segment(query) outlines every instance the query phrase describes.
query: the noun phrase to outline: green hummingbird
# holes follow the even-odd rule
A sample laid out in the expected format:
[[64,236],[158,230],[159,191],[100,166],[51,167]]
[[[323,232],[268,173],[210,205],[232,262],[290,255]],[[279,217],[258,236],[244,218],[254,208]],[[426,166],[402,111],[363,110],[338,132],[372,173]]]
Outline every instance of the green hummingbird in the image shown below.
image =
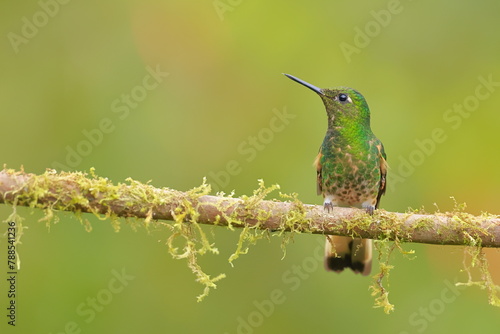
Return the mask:
[[[328,117],[328,127],[325,137],[314,162],[317,172],[317,193],[322,195],[324,199],[324,208],[329,211],[335,206],[363,208],[371,215],[377,209],[381,198],[386,189],[387,159],[382,142],[373,133],[370,126],[370,111],[367,103],[362,95],[352,88],[342,87],[326,89],[321,89],[289,74],[284,74],[289,78],[307,87],[317,93],[323,101]],[[354,272],[369,275],[371,270],[372,254],[372,240],[337,236],[327,236],[325,255],[325,269],[340,272],[347,268],[351,268]]]

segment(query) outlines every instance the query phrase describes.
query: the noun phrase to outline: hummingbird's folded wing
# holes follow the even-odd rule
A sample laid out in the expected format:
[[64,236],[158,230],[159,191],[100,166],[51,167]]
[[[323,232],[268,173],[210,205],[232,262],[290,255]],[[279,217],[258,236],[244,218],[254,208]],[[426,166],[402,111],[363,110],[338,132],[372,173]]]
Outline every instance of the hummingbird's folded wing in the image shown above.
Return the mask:
[[322,170],[321,159],[322,157],[321,148],[320,151],[315,159],[314,164],[315,167],[317,171],[317,193],[318,195],[322,195]]

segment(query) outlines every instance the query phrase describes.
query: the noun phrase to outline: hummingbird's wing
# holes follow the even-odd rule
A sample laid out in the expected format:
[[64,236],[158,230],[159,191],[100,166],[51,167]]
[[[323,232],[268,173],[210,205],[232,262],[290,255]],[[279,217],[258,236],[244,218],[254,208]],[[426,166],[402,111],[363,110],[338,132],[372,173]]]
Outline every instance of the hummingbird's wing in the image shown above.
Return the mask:
[[314,161],[314,165],[316,169],[317,173],[317,193],[318,195],[322,195],[322,172],[321,157],[322,159],[321,147],[320,150],[317,156]]
[[388,167],[386,154],[383,145],[381,141],[379,140],[376,146],[378,150],[379,154],[380,170],[381,176],[379,186],[379,191],[377,197],[376,207],[377,209],[380,202],[380,200],[381,196],[385,193],[386,189],[386,179],[387,171]]

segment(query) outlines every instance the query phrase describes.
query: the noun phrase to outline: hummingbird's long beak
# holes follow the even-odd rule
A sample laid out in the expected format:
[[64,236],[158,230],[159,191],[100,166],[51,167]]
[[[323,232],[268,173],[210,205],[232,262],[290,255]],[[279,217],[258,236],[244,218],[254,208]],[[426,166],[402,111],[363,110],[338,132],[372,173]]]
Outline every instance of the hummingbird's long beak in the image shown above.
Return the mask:
[[282,73],[286,76],[294,81],[295,81],[307,87],[317,93],[317,94],[324,95],[321,89],[300,79],[291,75],[284,73]]

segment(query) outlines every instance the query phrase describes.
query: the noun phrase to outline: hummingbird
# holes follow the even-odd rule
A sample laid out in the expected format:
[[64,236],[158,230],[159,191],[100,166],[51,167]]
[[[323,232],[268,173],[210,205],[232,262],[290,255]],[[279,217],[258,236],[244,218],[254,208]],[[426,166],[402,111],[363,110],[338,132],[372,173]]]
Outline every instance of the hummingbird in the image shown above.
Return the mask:
[[[383,144],[373,133],[370,126],[370,111],[364,96],[352,88],[342,87],[323,89],[317,87],[289,74],[283,74],[289,78],[317,93],[322,100],[325,107],[328,119],[328,126],[327,131],[314,163],[317,173],[317,194],[323,196],[325,210],[330,211],[334,206],[347,207],[355,207],[366,210],[368,214],[372,215],[379,205],[381,196],[385,193],[386,188],[387,160]],[[360,273],[365,276],[370,274],[372,259],[372,240],[338,236],[327,236],[325,251],[325,269],[330,271],[341,272],[346,268],[350,268],[356,273]]]

